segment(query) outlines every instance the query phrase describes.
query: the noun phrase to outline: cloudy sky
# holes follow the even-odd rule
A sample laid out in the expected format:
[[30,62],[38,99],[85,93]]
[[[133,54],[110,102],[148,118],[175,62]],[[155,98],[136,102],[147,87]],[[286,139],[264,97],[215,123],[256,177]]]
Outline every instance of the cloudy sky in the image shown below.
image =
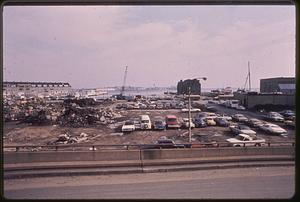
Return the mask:
[[128,65],[127,85],[136,86],[167,86],[176,85],[179,79],[207,77],[207,81],[202,81],[203,87],[210,88],[231,86],[232,87],[243,87],[247,76],[247,64],[250,60],[252,87],[259,87],[259,79],[272,77],[287,76],[295,76],[295,6],[289,6],[66,6],[62,7],[48,6],[5,6],[3,13],[3,60],[4,81],[60,81],[69,82],[74,88],[79,88],[121,86],[125,69]]

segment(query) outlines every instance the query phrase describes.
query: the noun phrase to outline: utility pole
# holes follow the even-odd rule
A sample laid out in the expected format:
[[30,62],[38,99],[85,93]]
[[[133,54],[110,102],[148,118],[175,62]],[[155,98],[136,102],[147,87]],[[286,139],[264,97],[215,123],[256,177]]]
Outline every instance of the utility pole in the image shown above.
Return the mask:
[[188,109],[189,115],[189,141],[191,144],[191,135],[192,137],[191,128],[191,98],[190,100],[191,94],[191,87],[188,87],[188,96],[189,94],[188,99],[188,107],[189,111]]

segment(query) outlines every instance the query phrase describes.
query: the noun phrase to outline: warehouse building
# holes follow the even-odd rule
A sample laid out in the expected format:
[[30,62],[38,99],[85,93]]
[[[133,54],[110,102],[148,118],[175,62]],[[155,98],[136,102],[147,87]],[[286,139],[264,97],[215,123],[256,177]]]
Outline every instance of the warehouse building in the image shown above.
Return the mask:
[[280,77],[276,78],[260,79],[260,93],[250,92],[234,92],[234,99],[240,100],[240,104],[249,109],[254,108],[261,107],[259,108],[264,108],[264,106],[286,108],[295,107],[295,77]]
[[234,95],[234,99],[240,100],[240,104],[244,106],[245,108],[250,109],[255,108],[259,106],[263,109],[263,106],[285,107],[291,108],[290,107],[295,107],[295,95],[293,94],[264,94],[256,93],[258,94],[246,93],[236,93],[235,91]]
[[201,84],[198,79],[189,79],[185,80],[180,80],[177,85],[177,94],[189,94],[189,86],[190,88],[190,93],[193,95],[201,95]]
[[260,81],[260,92],[263,93],[274,93],[291,94],[295,94],[295,78],[293,77],[276,77],[278,78],[274,78],[262,79]]
[[72,91],[71,86],[69,83],[61,82],[3,82],[3,95],[6,96],[16,96],[33,97],[37,97],[35,96],[41,97],[54,96],[61,97],[69,95]]

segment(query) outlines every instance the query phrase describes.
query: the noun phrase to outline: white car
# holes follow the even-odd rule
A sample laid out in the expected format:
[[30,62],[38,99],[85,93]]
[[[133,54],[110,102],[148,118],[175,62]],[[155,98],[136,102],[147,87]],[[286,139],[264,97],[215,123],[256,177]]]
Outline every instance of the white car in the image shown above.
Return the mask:
[[275,124],[267,123],[268,124],[264,124],[260,126],[260,129],[266,132],[272,133],[275,134],[282,134],[287,133],[287,131],[279,126]]
[[232,117],[224,114],[220,115],[219,114],[218,118],[226,119],[227,121],[231,121],[232,119]]
[[195,128],[195,125],[192,121],[191,119],[189,122],[189,118],[183,118],[182,121],[183,119],[182,126],[184,128],[189,128],[189,123],[191,126],[191,128]]
[[240,122],[247,122],[248,120],[249,119],[242,114],[236,114],[232,116],[233,120]]
[[[194,112],[200,112],[202,111],[198,108],[191,108],[191,110],[189,111]],[[185,108],[181,109],[181,112],[187,112],[190,110],[188,108]]]
[[135,126],[133,121],[126,121],[122,127],[122,132],[131,132],[135,130]]
[[230,138],[225,140],[230,144],[228,145],[237,147],[244,146],[261,146],[265,144],[265,139],[254,137],[248,136],[250,135],[243,134],[239,134],[234,138]]
[[235,109],[244,111],[245,110],[247,109],[243,106],[239,105],[238,106],[237,105]]

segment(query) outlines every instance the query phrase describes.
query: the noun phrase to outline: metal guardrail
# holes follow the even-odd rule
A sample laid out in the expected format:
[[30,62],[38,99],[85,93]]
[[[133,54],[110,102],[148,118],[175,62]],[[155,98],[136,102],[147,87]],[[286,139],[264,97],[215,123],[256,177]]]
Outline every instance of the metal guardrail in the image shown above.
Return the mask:
[[[41,151],[39,150],[48,151],[69,150],[71,149],[72,151],[79,150],[83,148],[87,148],[91,151],[95,151],[99,149],[104,150],[122,150],[139,149],[137,150],[153,149],[182,148],[191,148],[189,149],[198,148],[204,148],[215,147],[213,148],[222,147],[233,147],[227,142],[212,142],[210,143],[196,143],[190,144],[192,143],[172,144],[125,144],[113,145],[91,144],[72,144],[50,145],[22,145],[4,146],[3,149],[5,151],[13,151],[18,152],[23,149],[26,151]],[[291,141],[277,141],[275,142],[266,142],[263,146],[271,147],[272,146],[290,146],[295,147],[295,142]],[[245,147],[250,147],[245,143],[239,143]],[[255,147],[254,145],[251,147]]]

